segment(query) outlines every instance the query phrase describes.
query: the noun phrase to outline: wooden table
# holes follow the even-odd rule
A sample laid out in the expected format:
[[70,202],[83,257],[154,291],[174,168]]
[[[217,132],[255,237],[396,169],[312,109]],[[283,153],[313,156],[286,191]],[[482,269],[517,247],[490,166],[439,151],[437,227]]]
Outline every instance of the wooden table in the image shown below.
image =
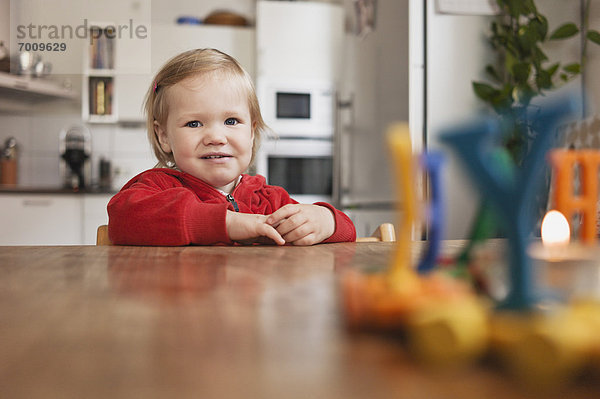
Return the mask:
[[0,398],[425,398],[591,398],[600,396],[600,385],[579,386],[566,392],[529,392],[491,366],[479,365],[466,369],[439,372],[423,368],[411,361],[399,340],[366,334],[350,334],[343,326],[336,287],[341,272],[348,268],[384,267],[394,245],[385,243],[353,243],[295,247],[183,247],[171,248],[139,247],[0,247]]

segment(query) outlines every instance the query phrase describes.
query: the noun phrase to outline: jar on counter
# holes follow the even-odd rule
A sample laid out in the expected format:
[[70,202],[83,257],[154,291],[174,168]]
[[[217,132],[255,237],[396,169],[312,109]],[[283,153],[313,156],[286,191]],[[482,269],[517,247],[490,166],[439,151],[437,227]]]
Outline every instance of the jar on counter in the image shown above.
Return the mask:
[[111,162],[105,158],[101,156],[99,163],[99,187],[104,190],[108,190],[112,188],[112,179]]
[[6,140],[0,155],[0,184],[5,185],[13,186],[17,185],[18,153],[17,143],[15,137],[10,137]]

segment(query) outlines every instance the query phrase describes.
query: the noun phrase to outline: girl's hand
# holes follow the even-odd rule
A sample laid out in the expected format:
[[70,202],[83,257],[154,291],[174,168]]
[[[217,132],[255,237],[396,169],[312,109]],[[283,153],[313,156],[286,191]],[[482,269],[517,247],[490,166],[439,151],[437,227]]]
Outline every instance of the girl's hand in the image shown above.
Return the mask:
[[284,245],[285,241],[275,228],[266,223],[267,215],[250,214],[235,212],[228,210],[226,216],[226,227],[230,240],[246,244],[255,243],[274,243],[278,245]]
[[333,213],[327,208],[319,205],[299,204],[289,204],[282,207],[270,215],[266,218],[266,223],[276,228],[276,230],[285,241],[294,245],[311,245],[322,242],[331,236],[335,230],[335,221]]

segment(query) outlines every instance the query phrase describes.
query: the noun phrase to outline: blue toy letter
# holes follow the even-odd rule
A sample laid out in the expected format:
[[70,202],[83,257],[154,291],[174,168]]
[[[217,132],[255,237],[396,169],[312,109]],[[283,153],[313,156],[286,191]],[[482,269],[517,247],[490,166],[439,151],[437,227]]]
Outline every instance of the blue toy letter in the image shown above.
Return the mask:
[[537,119],[541,128],[531,144],[530,151],[521,168],[506,168],[504,148],[498,146],[499,124],[491,120],[482,120],[444,132],[441,137],[444,142],[448,144],[458,153],[479,190],[489,201],[498,213],[498,219],[503,222],[509,245],[510,255],[510,292],[500,308],[519,310],[531,310],[536,303],[537,294],[534,290],[530,260],[526,253],[527,239],[535,223],[535,215],[530,208],[536,193],[541,186],[545,167],[545,155],[553,143],[554,131],[559,120],[578,109],[578,103],[573,99],[568,99],[542,107]]

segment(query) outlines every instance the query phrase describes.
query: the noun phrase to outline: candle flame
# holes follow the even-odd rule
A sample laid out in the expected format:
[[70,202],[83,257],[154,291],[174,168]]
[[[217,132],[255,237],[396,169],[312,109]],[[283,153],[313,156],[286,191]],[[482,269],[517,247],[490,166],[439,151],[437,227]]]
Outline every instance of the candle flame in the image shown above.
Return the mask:
[[541,229],[541,237],[544,246],[551,247],[565,246],[570,242],[570,229],[568,221],[561,212],[555,210],[551,210],[543,218]]

